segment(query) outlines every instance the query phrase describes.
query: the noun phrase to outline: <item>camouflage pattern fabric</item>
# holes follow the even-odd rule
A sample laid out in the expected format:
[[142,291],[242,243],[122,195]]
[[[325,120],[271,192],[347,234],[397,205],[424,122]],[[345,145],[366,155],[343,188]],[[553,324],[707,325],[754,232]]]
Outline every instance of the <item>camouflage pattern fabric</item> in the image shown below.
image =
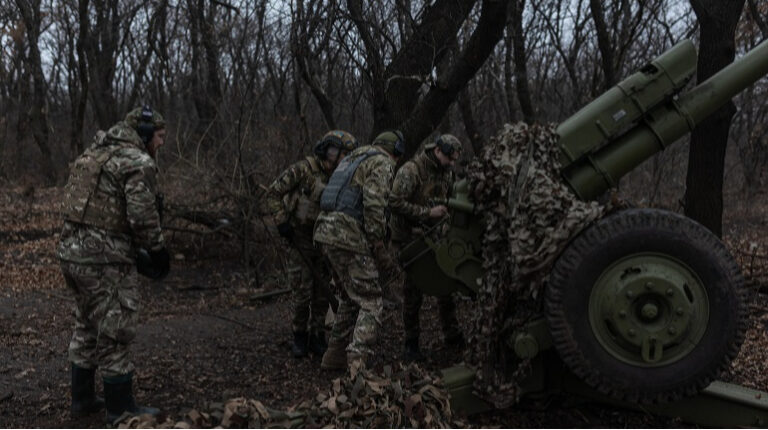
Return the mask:
[[[403,165],[396,173],[389,201],[392,212],[390,223],[393,242],[399,253],[401,245],[422,234],[436,221],[429,217],[429,210],[448,197],[454,178],[452,170],[441,167],[433,152],[434,144]],[[404,301],[403,306],[403,318],[406,341],[418,340],[420,335],[419,313],[423,302],[423,293],[406,277],[403,286]],[[450,296],[438,297],[438,308],[445,338],[454,338],[461,334],[455,314],[455,304]]]
[[[419,315],[424,299],[424,295],[418,287],[406,277],[403,283],[403,293],[404,297],[403,308],[403,321],[406,341],[418,341],[420,334],[420,320]],[[456,306],[452,296],[449,295],[437,297],[437,302],[438,310],[443,332],[444,339],[454,339],[462,334],[456,315]],[[399,249],[404,244],[395,242],[395,246]]]
[[325,328],[325,319],[329,304],[329,296],[330,272],[320,251],[313,245],[311,235],[297,232],[294,237],[290,252],[293,267],[289,270],[291,275],[293,315],[292,326],[294,332],[323,333]]
[[[128,347],[135,336],[139,306],[137,286],[138,280],[134,262],[138,246],[150,250],[158,250],[165,247],[156,200],[156,178],[157,170],[154,160],[146,153],[143,143],[135,131],[124,122],[119,122],[106,133],[98,133],[93,143],[74,164],[84,167],[78,171],[74,169],[65,189],[67,193],[62,210],[65,219],[57,249],[57,253],[66,282],[74,293],[76,302],[76,324],[69,350],[70,361],[83,368],[100,367],[105,378],[131,373],[134,368],[128,357]],[[111,230],[109,224],[101,224],[97,218],[121,217],[128,229],[119,231]],[[82,172],[96,172],[97,179],[78,177]],[[90,203],[97,194],[99,203],[91,207]],[[97,169],[87,164],[97,162],[102,164]],[[95,211],[87,216],[81,216],[91,210]]]
[[384,366],[378,373],[367,369],[353,368],[343,377],[334,379],[328,389],[285,410],[277,410],[268,407],[258,400],[239,397],[220,402],[211,403],[204,409],[189,409],[178,421],[168,416],[160,423],[157,417],[146,415],[132,417],[127,415],[118,423],[118,428],[463,428],[467,426],[466,422],[458,420],[451,408],[449,395],[438,376],[430,373],[413,364],[408,365],[396,364]]
[[436,222],[428,217],[430,209],[446,199],[453,184],[454,176],[452,170],[441,167],[431,150],[428,149],[407,162],[398,170],[393,182],[389,203],[392,213],[390,224],[392,235],[392,240],[404,242],[412,240],[415,235],[421,234],[422,226],[429,226]]
[[129,345],[135,337],[139,311],[138,276],[134,266],[125,264],[112,264],[90,265],[62,262],[61,268],[68,287],[73,291],[76,301],[75,312],[75,329],[69,345],[69,360],[79,367],[89,369],[99,367],[103,377],[112,377],[127,374],[135,370],[129,356]]
[[[373,354],[373,350],[381,324],[381,317],[383,309],[382,291],[378,281],[379,275],[373,258],[370,252],[363,254],[350,251],[331,245],[322,244],[320,248],[329,261],[342,290],[329,342],[333,344],[348,344],[346,349],[348,353],[359,356],[369,356]],[[351,334],[352,340],[348,342]]]
[[546,282],[551,265],[570,239],[592,222],[602,217],[610,209],[595,202],[580,202],[560,180],[557,141],[554,125],[531,125],[519,123],[506,126],[485,148],[481,158],[472,162],[468,171],[476,213],[483,214],[486,225],[483,240],[482,254],[486,271],[470,324],[469,348],[464,359],[478,369],[475,392],[501,409],[517,402],[519,390],[515,382],[525,376],[529,366],[527,361],[519,362],[505,340],[512,333],[542,311],[542,288]]
[[[351,185],[362,189],[364,223],[358,221],[351,216],[340,212],[321,212],[316,221],[314,231],[314,241],[361,254],[369,254],[372,244],[386,239],[387,222],[386,213],[391,185],[394,174],[394,160],[387,156],[371,156],[360,164],[351,180]],[[378,146],[362,146],[351,153],[346,157],[359,157],[372,150],[387,153]]]
[[322,162],[316,156],[310,156],[293,164],[283,171],[271,184],[265,197],[265,208],[273,216],[275,223],[279,224],[290,221],[294,228],[308,231],[310,237],[316,218],[320,211],[319,206],[320,197],[329,177],[322,167]]
[[288,221],[295,230],[294,237],[290,244],[290,258],[293,265],[289,270],[291,277],[293,308],[292,328],[294,332],[307,332],[318,333],[324,329],[324,320],[328,307],[330,274],[321,254],[312,242],[313,226],[320,211],[319,206],[320,196],[327,183],[329,176],[322,167],[322,161],[314,156],[308,156],[285,169],[271,184],[265,197],[265,208],[273,217],[277,225]]
[[[102,152],[113,152],[101,168],[95,190],[76,189],[71,185],[78,182],[77,177],[71,176],[65,189],[66,195],[62,210],[65,220],[57,250],[57,257],[64,261],[86,264],[134,263],[136,249],[140,247],[150,250],[160,250],[164,243],[156,201],[157,185],[156,181],[157,171],[155,162],[146,152],[139,136],[122,121],[114,126],[105,134],[98,133],[93,143],[75,163],[85,158],[93,160]],[[120,208],[120,214],[130,228],[126,231],[114,231],[89,222],[90,217],[83,222],[77,222],[73,206],[83,207],[88,205],[73,203],[86,201],[91,194],[104,196],[104,205],[113,205],[103,213],[94,213],[93,218],[107,217],[117,212],[114,208]]]

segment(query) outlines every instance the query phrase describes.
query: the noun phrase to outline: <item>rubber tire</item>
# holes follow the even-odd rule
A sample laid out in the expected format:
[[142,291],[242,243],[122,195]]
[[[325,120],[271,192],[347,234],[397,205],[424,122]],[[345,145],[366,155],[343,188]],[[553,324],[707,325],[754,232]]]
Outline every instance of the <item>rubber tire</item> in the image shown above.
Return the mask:
[[[555,262],[545,294],[546,315],[556,349],[564,363],[576,376],[601,393],[633,403],[650,404],[664,403],[696,394],[716,379],[738,353],[748,325],[746,291],[740,269],[722,242],[705,227],[686,217],[666,211],[650,209],[628,209],[606,217],[586,229],[573,240]],[[709,322],[702,338],[691,352],[677,361],[660,367],[639,367],[620,361],[605,350],[593,333],[588,315],[591,289],[605,269],[621,257],[644,252],[651,252],[669,255],[686,264],[701,280],[709,300]]]

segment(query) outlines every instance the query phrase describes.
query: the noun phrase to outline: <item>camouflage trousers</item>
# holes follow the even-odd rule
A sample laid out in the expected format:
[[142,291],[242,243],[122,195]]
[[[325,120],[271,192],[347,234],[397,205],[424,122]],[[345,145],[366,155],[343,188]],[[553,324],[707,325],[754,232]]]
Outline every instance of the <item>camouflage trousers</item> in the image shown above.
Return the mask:
[[296,234],[291,243],[290,256],[293,266],[289,270],[292,288],[292,302],[293,308],[292,327],[294,332],[322,333],[325,328],[325,317],[328,310],[330,290],[329,286],[330,280],[330,273],[321,253],[312,243],[311,235]]
[[[424,295],[418,287],[406,276],[403,285],[403,321],[406,341],[414,341],[418,342],[420,335],[420,312],[424,299]],[[452,297],[449,295],[437,297],[437,303],[444,339],[454,339],[462,334],[456,316],[456,307]],[[399,243],[393,243],[399,254],[399,252],[403,244]]]
[[[346,349],[348,353],[359,355],[372,355],[381,323],[381,317],[383,308],[382,293],[379,283],[379,277],[374,259],[371,254],[361,254],[334,247],[330,245],[322,244],[321,248],[324,254],[328,259],[342,290],[329,343],[334,344],[348,344]],[[348,342],[351,334],[352,341]]]
[[100,368],[103,377],[113,377],[133,372],[134,366],[129,357],[129,346],[135,337],[139,310],[138,277],[134,266],[126,264],[80,264],[61,261],[61,268],[68,287],[74,292],[75,302],[75,325],[68,351],[69,361],[81,368]]

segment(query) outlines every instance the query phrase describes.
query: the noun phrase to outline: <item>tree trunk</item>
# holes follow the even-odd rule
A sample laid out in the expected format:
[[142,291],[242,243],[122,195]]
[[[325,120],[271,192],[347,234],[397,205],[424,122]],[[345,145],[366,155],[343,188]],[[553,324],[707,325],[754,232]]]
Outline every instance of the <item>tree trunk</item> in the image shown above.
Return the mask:
[[525,0],[512,0],[512,7],[510,21],[510,27],[512,31],[512,42],[514,51],[515,73],[515,79],[518,99],[523,116],[524,121],[528,123],[534,122],[536,118],[528,84],[527,59],[526,51],[525,30],[523,24],[523,14],[525,6]]
[[27,1],[23,0],[16,0],[25,24],[28,44],[28,64],[32,78],[33,88],[32,103],[28,105],[28,114],[32,122],[32,133],[35,141],[42,155],[42,169],[47,181],[47,185],[54,185],[56,178],[56,170],[52,160],[52,154],[48,143],[49,137],[48,131],[49,127],[47,112],[46,84],[43,72],[40,51],[38,45],[42,20],[42,16],[40,8],[40,0]]
[[601,56],[603,73],[605,78],[604,89],[606,90],[614,86],[617,81],[616,80],[614,53],[610,35],[606,24],[601,0],[590,0],[590,9],[595,24],[598,46]]
[[458,104],[464,124],[466,132],[470,140],[474,154],[479,154],[485,144],[484,139],[477,125],[472,108],[471,101],[466,87],[459,93],[458,100]]
[[99,128],[108,129],[120,118],[117,108],[117,100],[113,91],[113,82],[115,75],[117,54],[121,23],[120,17],[118,13],[118,0],[94,2],[96,21],[94,26],[90,21],[88,4],[88,0],[81,0],[81,4],[79,9],[81,26],[83,22],[88,23],[88,31],[84,41],[84,48],[88,62],[89,93],[92,106]]
[[461,91],[484,63],[502,37],[509,13],[509,1],[502,1],[484,0],[482,5],[481,14],[476,28],[464,49],[458,57],[445,78],[438,81],[418,104],[401,128],[406,138],[406,142],[411,142],[406,151],[406,158],[410,157],[415,151],[418,145],[412,143],[420,142],[432,132],[439,124],[443,116]]
[[[695,128],[691,136],[685,198],[685,214],[708,228],[718,236],[722,236],[723,186],[725,156],[731,120],[736,111],[734,104],[730,102],[717,111],[708,119]],[[735,54],[735,31],[745,0],[690,0],[700,24],[700,44],[698,58],[697,81],[702,82],[733,61]]]

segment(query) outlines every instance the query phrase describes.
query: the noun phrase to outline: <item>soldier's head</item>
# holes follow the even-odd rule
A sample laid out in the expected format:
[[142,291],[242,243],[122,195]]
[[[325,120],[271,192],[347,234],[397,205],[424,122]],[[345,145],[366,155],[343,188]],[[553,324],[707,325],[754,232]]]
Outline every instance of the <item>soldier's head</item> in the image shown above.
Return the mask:
[[324,135],[315,145],[313,151],[316,156],[327,163],[332,167],[336,166],[340,160],[350,152],[357,148],[358,143],[354,136],[350,133],[342,130],[331,130]]
[[127,114],[124,121],[131,127],[135,129],[137,133],[142,140],[148,153],[154,158],[158,150],[164,143],[166,133],[165,129],[166,123],[163,117],[160,113],[155,111],[149,106],[145,105],[134,109]]
[[460,156],[463,148],[458,138],[450,134],[442,134],[437,136],[434,142],[425,145],[425,152],[432,152],[440,165],[444,168],[451,168]]
[[378,135],[373,141],[372,145],[381,147],[395,159],[399,159],[405,152],[405,140],[402,133],[398,130],[389,130],[391,131],[386,131]]

